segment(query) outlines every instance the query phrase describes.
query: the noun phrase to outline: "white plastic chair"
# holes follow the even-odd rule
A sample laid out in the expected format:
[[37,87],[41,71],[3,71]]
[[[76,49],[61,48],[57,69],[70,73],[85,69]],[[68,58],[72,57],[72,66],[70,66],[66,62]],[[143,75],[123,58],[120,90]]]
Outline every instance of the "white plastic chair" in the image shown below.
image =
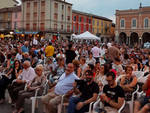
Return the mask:
[[136,93],[138,92],[139,88],[138,84],[137,86],[137,89],[132,93],[132,97],[130,101],[126,101],[127,104],[129,104],[129,107],[130,113],[133,113],[133,109],[134,105],[133,107],[134,102],[134,98]]
[[[41,98],[41,96],[37,96],[39,89],[37,89],[35,93],[35,96],[30,98],[32,102],[32,112],[30,113],[35,113],[35,111],[36,99]],[[46,80],[46,82],[44,86],[43,94],[41,95],[45,95],[46,93],[47,86],[48,84],[48,80]]]
[[125,75],[121,75],[116,78],[116,83],[118,84],[122,77],[126,76]]
[[[94,106],[93,108],[96,108],[97,104],[100,103],[100,108],[103,108],[104,106],[100,99],[99,99],[94,103],[93,107]],[[124,109],[126,101],[124,100],[123,104],[120,108],[119,110],[118,108],[118,113],[122,113],[120,112]],[[91,113],[92,113],[92,112],[91,111]]]
[[[62,98],[61,102],[58,106],[58,110],[57,113],[62,113],[62,110],[63,106],[66,107],[70,104],[68,103],[64,103],[64,99],[65,95],[63,95]],[[84,113],[92,113],[92,109],[93,111],[92,107],[95,102],[91,102],[89,106],[89,111],[87,112]],[[63,113],[66,111],[64,109],[64,112]]]
[[144,74],[144,72],[142,71],[133,71],[133,74],[136,75],[136,76],[139,81],[139,78],[143,76]]

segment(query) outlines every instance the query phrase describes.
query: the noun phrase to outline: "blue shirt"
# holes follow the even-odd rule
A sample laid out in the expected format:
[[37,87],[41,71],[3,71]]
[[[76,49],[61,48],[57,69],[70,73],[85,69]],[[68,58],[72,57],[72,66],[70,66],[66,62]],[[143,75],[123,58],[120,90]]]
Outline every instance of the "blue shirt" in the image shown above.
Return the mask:
[[23,48],[21,48],[23,53],[28,52],[29,52],[28,46],[27,48],[24,44],[22,47]]
[[66,76],[66,75],[64,72],[62,75],[59,79],[58,82],[55,87],[55,93],[58,95],[64,95],[65,94],[72,89],[73,89],[73,84],[77,78],[78,79],[79,79],[75,73],[74,72],[72,73],[71,74]]

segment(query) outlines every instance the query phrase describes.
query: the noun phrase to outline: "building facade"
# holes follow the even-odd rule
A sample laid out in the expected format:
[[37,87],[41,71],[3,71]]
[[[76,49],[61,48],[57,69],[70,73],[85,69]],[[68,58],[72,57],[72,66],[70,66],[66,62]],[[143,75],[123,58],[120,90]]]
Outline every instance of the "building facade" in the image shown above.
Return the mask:
[[21,30],[22,26],[22,19],[21,6],[17,6],[19,7],[14,7],[12,13],[12,25],[11,29],[14,30]]
[[12,28],[12,12],[13,8],[3,8],[1,9],[0,10],[0,31],[8,31],[12,29],[11,26]]
[[114,37],[114,30],[112,26],[112,20],[111,20],[107,18],[103,17],[88,13],[82,12],[75,10],[73,10],[72,13],[72,29],[73,33],[78,34],[82,33],[86,31],[88,31],[99,37],[101,37],[102,40],[100,41],[105,42],[112,40],[112,37]]
[[88,31],[92,33],[92,16],[90,14],[82,12],[75,10],[73,10],[72,13],[72,29],[73,33],[78,34],[82,33],[86,31]]
[[46,37],[53,37],[53,35],[58,35],[61,37],[69,37],[72,32],[71,30],[72,26],[72,19],[71,21],[72,15],[72,4],[66,2],[62,0],[22,0],[22,19],[23,21],[22,26],[24,31],[33,31],[44,32],[46,35]]
[[114,34],[113,30],[112,29],[112,20],[111,20],[107,18],[95,15],[92,15],[93,24],[92,25],[93,34],[94,34],[101,37],[102,41],[104,41],[104,42],[112,40],[112,34]]
[[140,5],[139,9],[122,10],[116,10],[116,32],[115,30],[116,37],[116,41],[118,41],[120,43],[125,43],[129,45],[140,45],[146,42],[150,42],[150,7],[143,7]]

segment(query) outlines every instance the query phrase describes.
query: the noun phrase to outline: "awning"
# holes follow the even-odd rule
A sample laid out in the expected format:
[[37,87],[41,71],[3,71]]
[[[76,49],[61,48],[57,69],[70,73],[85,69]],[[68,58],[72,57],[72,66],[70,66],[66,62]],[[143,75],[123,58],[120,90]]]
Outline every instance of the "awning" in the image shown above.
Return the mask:
[[37,34],[39,32],[25,32],[19,31],[21,32],[14,32],[14,34]]

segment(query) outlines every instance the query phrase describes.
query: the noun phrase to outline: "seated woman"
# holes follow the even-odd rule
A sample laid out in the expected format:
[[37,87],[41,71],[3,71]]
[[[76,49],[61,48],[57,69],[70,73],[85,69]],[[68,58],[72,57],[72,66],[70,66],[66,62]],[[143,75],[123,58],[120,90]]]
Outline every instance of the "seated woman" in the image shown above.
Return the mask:
[[133,93],[136,89],[137,81],[137,77],[136,76],[132,74],[133,69],[132,66],[126,66],[125,71],[126,75],[125,73],[125,77],[124,75],[121,79],[120,85],[123,89],[125,92],[125,100],[128,100],[126,101],[131,100],[132,95],[132,91]]
[[80,67],[80,62],[77,60],[73,60],[73,62],[72,62],[74,66],[74,71],[76,75],[80,78],[82,75],[82,71]]
[[40,63],[40,65],[37,65],[35,71],[37,75],[33,80],[32,82],[28,84],[27,89],[28,90],[23,90],[19,92],[19,97],[18,95],[19,99],[18,97],[16,104],[16,108],[14,112],[12,113],[21,113],[24,109],[23,110],[23,106],[25,99],[25,98],[29,98],[35,95],[36,89],[40,88],[39,92],[38,90],[38,95],[42,95],[43,90],[45,82],[46,82],[46,78],[43,73],[43,67]]
[[134,113],[148,113],[148,112],[150,109],[150,75],[149,73],[147,80],[144,84],[142,88],[143,90],[146,94],[146,96],[142,97],[144,96],[140,97],[136,102],[135,100]]
[[19,60],[15,60],[15,61],[12,67],[9,72],[5,75],[2,76],[2,79],[0,79],[0,103],[3,103],[5,98],[5,97],[4,94],[5,96],[5,91],[9,84],[11,84],[13,80],[17,78],[18,76],[22,71],[21,65]]
[[110,70],[107,70],[106,66],[104,64],[100,66],[100,70],[99,70],[97,74],[96,72],[95,81],[97,83],[98,83],[100,91],[104,90],[103,89],[103,86],[107,84],[106,77],[106,75],[105,77],[106,73]]

